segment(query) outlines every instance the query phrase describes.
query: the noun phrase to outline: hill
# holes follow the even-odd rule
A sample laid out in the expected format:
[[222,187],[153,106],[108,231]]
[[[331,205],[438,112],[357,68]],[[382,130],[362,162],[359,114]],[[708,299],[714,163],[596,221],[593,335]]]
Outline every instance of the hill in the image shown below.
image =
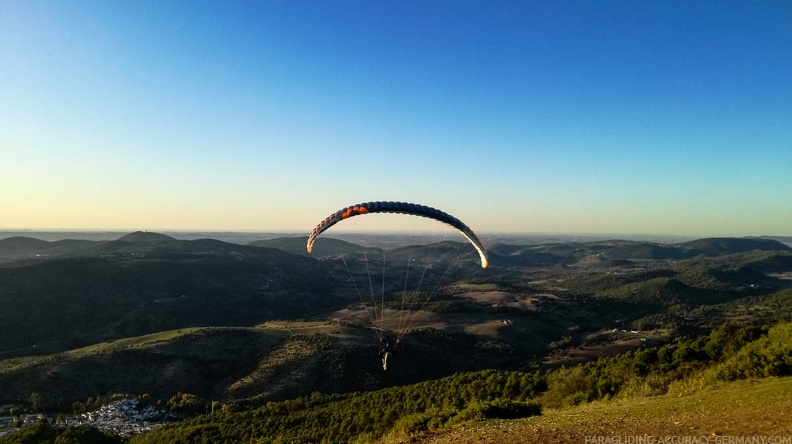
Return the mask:
[[10,238],[0,239],[0,261],[7,261],[30,258],[37,258],[55,256],[72,253],[96,244],[94,241],[84,240],[69,240],[47,241],[26,237],[8,237]]
[[502,266],[509,266],[514,267],[521,266],[532,267],[562,265],[568,265],[576,262],[576,259],[570,251],[560,253],[552,250],[546,246],[533,246],[500,244],[496,244],[487,249],[490,256],[490,262]]
[[[702,401],[712,390],[719,393],[712,400],[720,407],[732,405],[737,413],[743,413],[742,402],[734,403],[746,387],[731,391],[721,389],[737,379],[783,377],[782,383],[745,398],[756,412],[749,418],[759,418],[764,412],[762,401],[782,408],[770,423],[774,426],[792,410],[788,397],[792,390],[792,357],[792,324],[781,323],[769,328],[725,326],[703,337],[597,360],[583,365],[544,372],[509,372],[488,370],[456,374],[445,378],[370,392],[329,395],[314,393],[307,397],[274,403],[246,412],[202,416],[133,438],[132,443],[221,442],[293,441],[298,442],[414,442],[432,432],[457,424],[465,431],[471,420],[535,417],[521,421],[533,426],[551,418],[547,430],[581,439],[581,425],[598,427],[599,435],[617,434],[636,423],[635,418],[653,418],[659,413],[667,419],[670,413],[686,412],[685,404],[696,410],[713,408],[712,403]],[[605,421],[580,421],[576,418],[582,409],[612,408],[627,404],[630,413]],[[696,427],[729,425],[735,430],[762,426],[741,420],[738,427],[716,416],[698,414]],[[499,427],[499,442],[554,442],[552,435],[538,436],[535,440],[519,441],[524,435],[503,435]],[[646,405],[661,397],[667,401],[663,407],[647,409]],[[554,421],[554,410],[568,418],[562,425]],[[448,442],[458,442],[466,436],[465,432]],[[776,431],[792,426],[788,419]]]
[[[368,324],[359,290],[369,288],[370,266],[355,253],[347,253],[345,262],[331,258],[318,263],[314,258],[288,254],[278,250],[203,239],[191,241],[174,240],[155,244],[118,241],[96,242],[67,258],[44,259],[0,265],[0,302],[5,307],[0,313],[0,358],[56,353],[104,341],[198,326],[250,327],[263,322],[279,319],[341,320],[362,326]],[[581,346],[604,347],[602,332],[616,328],[629,330],[664,329],[681,332],[703,325],[712,326],[735,315],[732,310],[712,308],[731,301],[771,294],[791,285],[785,273],[792,272],[792,251],[759,251],[678,261],[592,261],[590,253],[611,246],[623,247],[624,242],[519,247],[502,245],[496,248],[504,257],[515,255],[558,257],[569,253],[569,265],[532,266],[497,263],[483,271],[473,253],[459,256],[466,244],[453,242],[392,250],[388,256],[398,264],[384,268],[381,308],[400,309],[398,298],[405,286],[405,274],[424,251],[434,250],[437,262],[428,262],[420,267],[428,273],[412,273],[409,284],[419,281],[434,294],[423,306],[421,326],[461,335],[458,339],[475,342],[479,339],[494,340],[525,353],[525,362],[551,350],[555,353]],[[771,313],[761,310],[750,317],[757,321],[772,318]],[[461,260],[445,261],[455,266],[443,271],[444,254]],[[613,337],[605,341],[617,344],[629,338]],[[320,372],[322,368],[309,366],[307,372]],[[481,363],[471,363],[471,368],[480,368]]]
[[[321,257],[336,256],[351,253],[365,253],[370,249],[372,254],[378,253],[379,249],[371,249],[349,242],[328,237],[321,237],[314,243],[311,255],[315,257]],[[306,248],[308,236],[300,237],[284,237],[266,240],[261,240],[249,243],[250,246],[273,248],[296,255],[308,255]]]
[[30,252],[34,252],[43,250],[49,247],[50,242],[45,241],[28,237],[18,236],[0,239],[0,254],[9,255],[24,254]]
[[605,252],[606,256],[621,259],[650,260],[678,260],[688,257],[687,252],[676,246],[663,245],[644,242],[630,242],[624,241],[616,244],[609,245]]
[[776,240],[759,238],[705,238],[676,244],[679,246],[691,250],[696,253],[712,256],[740,253],[756,250],[771,251],[792,251],[792,248]]
[[0,239],[0,261],[7,261],[32,258],[36,259],[69,256],[98,256],[103,254],[132,253],[144,253],[154,251],[153,246],[177,242],[175,238],[162,234],[137,231],[123,236],[114,241],[99,241],[75,239],[66,239],[54,241],[48,241],[26,237],[18,236]]
[[105,255],[97,257],[97,253],[122,252],[133,243],[115,241],[95,247],[94,255],[88,257],[12,263],[0,266],[0,303],[4,308],[0,313],[0,357],[33,353],[52,353],[106,340],[181,328],[208,325],[233,326],[251,326],[269,319],[303,317],[344,307],[350,301],[331,295],[331,278],[312,259],[287,254],[276,250],[228,244],[217,241],[179,241],[163,247],[150,247],[146,256],[130,254]]
[[[133,438],[132,443],[223,442],[416,442],[430,433],[460,424],[461,436],[453,435],[450,442],[460,442],[468,435],[467,428],[474,420],[532,418],[517,420],[534,428],[534,434],[503,435],[503,427],[498,427],[496,442],[556,442],[554,436],[582,437],[628,430],[662,430],[643,427],[642,420],[678,425],[690,412],[694,422],[663,430],[706,430],[720,434],[714,427],[726,426],[733,431],[763,432],[765,423],[773,426],[769,430],[785,431],[791,424],[785,419],[792,408],[788,397],[792,390],[792,324],[782,322],[770,327],[726,325],[701,337],[596,360],[582,365],[543,372],[484,371],[456,374],[445,378],[370,392],[329,395],[314,392],[309,396],[264,406],[244,412],[201,416]],[[745,382],[729,382],[749,378],[768,378],[770,387],[747,396]],[[580,420],[587,410],[614,410],[626,405],[627,409],[612,415],[598,415]],[[727,406],[734,409],[735,416],[713,415],[712,411]],[[771,413],[772,420],[753,423],[758,419],[767,420],[767,406],[781,409]],[[725,394],[723,388],[733,385],[742,387]],[[647,407],[658,399],[665,400],[661,404]],[[705,401],[711,391],[720,392]],[[745,409],[753,414],[740,417]]]
[[756,437],[789,436],[792,432],[792,402],[792,377],[759,380],[737,381],[684,396],[669,394],[648,398],[633,398],[587,404],[575,407],[543,411],[541,416],[514,420],[491,420],[458,426],[448,431],[420,440],[428,444],[529,443],[579,444],[588,439],[600,438],[605,442],[626,442],[625,438],[640,438],[646,440],[637,442],[655,442],[668,437],[683,439],[711,439],[715,437]]
[[[356,245],[339,243],[351,250],[318,260],[266,247],[232,244],[211,239],[167,240],[159,242],[100,241],[66,255],[0,264],[0,392],[26,398],[36,388],[54,398],[69,399],[140,390],[166,397],[179,390],[227,401],[261,403],[319,392],[340,393],[418,382],[467,370],[547,368],[641,348],[643,339],[660,342],[698,334],[727,320],[756,323],[786,319],[792,276],[792,252],[770,250],[672,260],[618,259],[614,256],[645,257],[659,251],[647,243],[619,241],[522,246],[498,245],[492,248],[492,267],[482,270],[475,253],[460,241],[391,249],[386,255],[394,263],[384,266],[361,252]],[[390,331],[406,324],[411,331],[391,373],[384,375],[379,367],[373,325]],[[405,324],[404,297],[420,300]],[[164,386],[143,373],[146,367],[163,376]],[[304,249],[304,237],[278,241]],[[54,245],[22,239],[20,245]],[[423,291],[406,291],[414,283],[423,284]],[[235,363],[227,348],[244,355]],[[370,316],[377,311],[383,320],[375,324]],[[193,328],[218,327],[198,334]],[[280,331],[275,321],[288,322]],[[139,347],[121,346],[130,343],[146,345]]]
[[543,266],[576,264],[614,266],[630,264],[624,261],[676,261],[703,256],[715,257],[754,251],[781,252],[792,252],[792,248],[776,240],[759,238],[707,238],[675,244],[664,244],[642,241],[610,240],[586,242],[568,242],[528,245],[494,244],[489,250],[493,257],[491,263],[505,266]]
[[245,328],[191,328],[111,341],[57,354],[0,361],[0,391],[6,399],[27,399],[31,393],[37,393],[46,401],[59,400],[68,404],[111,391],[115,393],[148,393],[160,399],[167,399],[180,391],[194,393],[206,397],[222,395],[223,381],[232,380],[255,366],[258,357],[285,337],[285,332]]
[[[505,267],[543,267],[557,265],[618,266],[629,265],[631,261],[676,261],[704,255],[713,257],[753,251],[780,252],[792,252],[792,248],[772,239],[758,238],[708,238],[676,244],[661,244],[646,242],[615,240],[587,242],[573,242],[532,245],[495,244],[489,249],[491,265]],[[243,249],[235,249],[236,244],[209,239],[179,240],[163,234],[139,231],[127,234],[111,241],[72,240],[68,239],[49,242],[29,237],[19,236],[0,239],[0,261],[10,261],[28,258],[112,256],[116,255],[175,254],[200,254],[202,249],[214,254],[231,252],[245,254]],[[346,257],[358,258],[382,256],[383,249],[363,246],[334,238],[322,237],[315,244],[312,256],[317,258]],[[308,237],[283,237],[252,242],[247,247],[273,248],[292,254],[306,256],[305,244]],[[455,249],[463,253],[468,253],[462,242],[441,242],[431,245],[413,246],[388,249],[396,255],[415,252],[415,256],[435,254],[441,249]],[[213,241],[213,246],[206,248]]]
[[792,252],[760,252],[753,255],[747,256],[745,261],[743,263],[744,266],[763,273],[774,273],[783,272],[786,270],[792,270]]
[[659,277],[638,282],[625,284],[615,289],[607,290],[597,293],[597,297],[610,297],[634,303],[649,305],[656,304],[655,310],[664,307],[680,304],[688,304],[697,305],[701,304],[725,302],[727,296],[718,293],[710,292],[702,288],[689,286],[676,279],[663,277]]
[[162,234],[150,232],[146,232],[136,231],[137,232],[130,233],[119,238],[118,241],[136,243],[158,243],[174,241],[176,240],[175,238]]
[[132,242],[121,240],[98,242],[84,248],[61,255],[60,257],[78,257],[85,258],[108,257],[124,257],[128,258],[143,257],[190,256],[224,256],[239,259],[247,258],[254,259],[273,253],[272,248],[268,253],[265,249],[224,242],[213,239],[181,240],[168,240],[160,239],[141,242]]
[[345,393],[383,388],[392,385],[413,383],[446,376],[458,372],[515,364],[521,360],[519,353],[505,344],[458,334],[439,334],[430,331],[413,334],[400,346],[398,358],[388,375],[381,371],[376,341],[368,330],[335,323],[304,323],[272,324],[256,328],[236,327],[188,328],[110,341],[51,355],[31,356],[0,360],[0,391],[5,399],[26,399],[35,391],[45,400],[69,403],[104,393],[147,393],[158,399],[167,399],[180,392],[191,393],[207,399],[222,399],[226,402],[244,402],[260,405],[270,401],[306,396],[315,391],[326,393]]
[[775,240],[784,244],[788,246],[792,247],[792,236],[777,236],[764,235],[760,236],[751,236],[747,238],[768,239]]

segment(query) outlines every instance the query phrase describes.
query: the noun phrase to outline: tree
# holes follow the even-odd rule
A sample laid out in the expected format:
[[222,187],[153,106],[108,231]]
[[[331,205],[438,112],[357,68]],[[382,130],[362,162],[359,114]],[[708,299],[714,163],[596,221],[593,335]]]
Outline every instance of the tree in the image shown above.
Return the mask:
[[39,412],[44,406],[44,401],[42,396],[36,392],[32,392],[28,399],[30,403],[32,411]]
[[118,438],[104,433],[95,428],[89,427],[79,427],[69,426],[64,428],[62,433],[54,440],[54,444],[117,444],[123,442]]
[[179,393],[171,398],[167,403],[167,405],[171,410],[186,413],[190,413],[195,414],[204,413],[204,411],[209,405],[207,401],[193,394],[179,392]]

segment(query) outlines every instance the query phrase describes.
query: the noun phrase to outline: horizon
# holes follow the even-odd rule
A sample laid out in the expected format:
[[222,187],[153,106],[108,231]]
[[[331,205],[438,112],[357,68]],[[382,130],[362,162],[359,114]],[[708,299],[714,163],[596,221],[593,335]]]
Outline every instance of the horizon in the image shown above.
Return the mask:
[[[0,240],[7,233],[112,233],[127,234],[136,232],[190,234],[224,234],[292,234],[308,236],[312,229],[231,229],[157,228],[147,229],[122,227],[104,228],[53,228],[49,227],[37,228],[0,227]],[[763,233],[690,233],[634,232],[605,231],[597,232],[553,231],[499,231],[473,230],[480,236],[550,236],[612,237],[617,240],[620,236],[631,238],[635,237],[682,238],[696,239],[705,238],[751,238],[758,237],[781,238],[792,237],[792,234],[780,234],[771,232]],[[426,230],[416,230],[408,228],[378,229],[372,230],[378,234],[387,235],[427,235],[442,234],[447,231],[454,229],[449,227]],[[360,233],[362,230],[346,229],[338,229],[334,227],[329,233],[338,233],[346,235]],[[452,236],[455,232],[449,231]]]
[[[232,229],[219,229],[169,228],[157,229],[119,227],[121,228],[64,228],[50,227],[38,228],[0,227],[0,233],[19,232],[67,233],[71,232],[80,233],[132,233],[136,232],[153,233],[242,233],[250,234],[263,233],[302,233],[309,234],[311,230],[283,229],[250,230],[240,229],[236,230]],[[670,236],[693,237],[703,236],[714,237],[790,237],[790,235],[764,233],[760,234],[739,234],[726,236],[711,234],[681,234],[642,232],[575,232],[553,231],[483,231],[475,230],[476,233],[485,233],[499,235],[590,235],[594,236],[623,235]],[[387,234],[411,234],[416,230],[406,229],[392,229],[390,230],[377,230],[378,233]],[[345,229],[338,229],[334,228],[329,232],[349,233],[356,233],[360,231]],[[442,233],[454,228],[441,227],[435,230],[423,231],[431,233]]]
[[[116,235],[120,237],[134,233],[142,233],[161,234],[175,236],[182,235],[183,239],[175,238],[179,240],[192,240],[201,239],[192,235],[219,235],[220,238],[238,236],[245,237],[262,236],[307,237],[310,232],[294,230],[239,231],[235,230],[174,230],[140,229],[0,229],[0,240],[27,234],[34,239],[36,234],[49,235],[50,241],[70,239],[66,235],[73,234],[86,235]],[[649,233],[583,233],[561,232],[485,232],[476,232],[482,238],[494,239],[503,238],[570,238],[598,240],[619,240],[670,243],[709,238],[760,238],[781,239],[792,238],[791,236],[767,234],[726,236],[710,235],[685,235]],[[363,231],[332,229],[321,236],[331,238],[335,235],[342,238],[357,237],[363,235],[377,237],[397,236],[428,237],[458,237],[459,233],[450,227],[446,230],[424,231],[420,232],[403,230]],[[465,240],[460,237],[460,242]]]
[[356,202],[387,200],[415,202],[445,210],[479,232],[622,233],[665,233],[676,236],[738,236],[771,233],[791,237],[792,143],[792,60],[784,43],[792,40],[792,3],[584,2],[413,3],[235,2],[41,2],[11,0],[0,3],[0,126],[0,187],[4,226],[75,230],[85,227],[152,227],[156,230],[265,231],[308,230],[333,211]]

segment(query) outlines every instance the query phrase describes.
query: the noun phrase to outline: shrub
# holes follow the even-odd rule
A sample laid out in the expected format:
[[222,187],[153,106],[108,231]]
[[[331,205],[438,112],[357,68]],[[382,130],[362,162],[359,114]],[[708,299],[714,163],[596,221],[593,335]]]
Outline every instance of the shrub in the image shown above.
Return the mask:
[[547,378],[548,389],[542,399],[542,404],[547,407],[560,407],[576,405],[594,399],[594,395],[595,389],[584,367],[580,366],[567,369],[563,368],[549,374]]
[[460,421],[477,420],[494,419],[513,419],[541,415],[541,407],[539,403],[533,402],[523,402],[500,399],[499,400],[481,403],[474,403],[469,406],[460,412],[457,419]]
[[715,378],[722,380],[733,380],[754,377],[783,376],[792,375],[792,323],[781,323],[771,328],[767,335],[743,347],[730,358],[715,369]]
[[637,396],[642,397],[662,395],[667,392],[672,379],[669,375],[661,373],[651,373],[645,377],[637,376],[630,379],[620,390],[619,395],[623,397],[630,397]]

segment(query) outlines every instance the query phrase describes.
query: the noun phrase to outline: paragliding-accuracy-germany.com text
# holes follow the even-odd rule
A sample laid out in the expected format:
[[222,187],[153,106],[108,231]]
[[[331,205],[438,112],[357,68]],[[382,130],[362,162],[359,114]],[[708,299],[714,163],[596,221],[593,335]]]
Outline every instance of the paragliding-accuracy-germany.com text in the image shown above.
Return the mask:
[[732,435],[699,436],[687,435],[652,436],[648,435],[632,436],[612,435],[614,436],[585,436],[584,444],[792,444],[792,436],[773,436],[751,435],[740,436]]

